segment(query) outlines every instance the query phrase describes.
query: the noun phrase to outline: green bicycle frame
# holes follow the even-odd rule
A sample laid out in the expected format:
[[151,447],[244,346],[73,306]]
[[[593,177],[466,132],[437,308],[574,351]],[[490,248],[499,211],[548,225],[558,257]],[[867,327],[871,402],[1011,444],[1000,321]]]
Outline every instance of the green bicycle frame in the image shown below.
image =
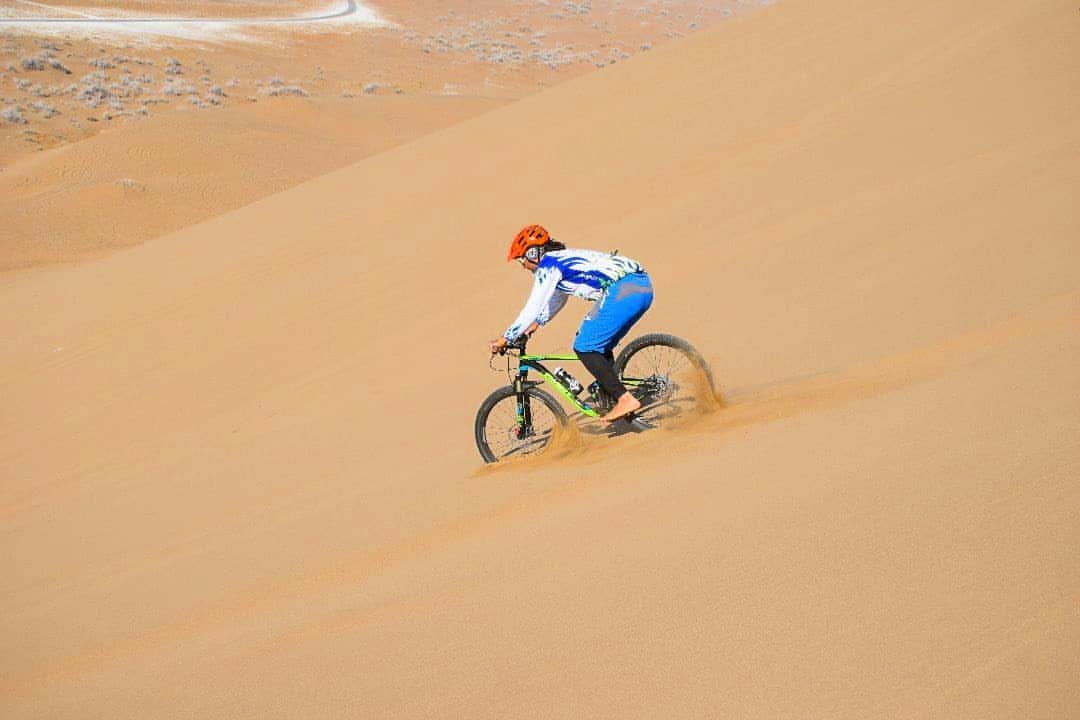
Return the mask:
[[[528,370],[532,370],[538,373],[544,381],[553,387],[585,416],[596,418],[600,416],[599,412],[574,394],[543,365],[543,361],[581,361],[576,354],[553,354],[551,355],[521,355],[518,359],[519,363],[518,374],[515,383],[515,391],[520,395],[526,387]],[[622,378],[624,384],[629,387],[634,387],[641,384],[641,380]]]

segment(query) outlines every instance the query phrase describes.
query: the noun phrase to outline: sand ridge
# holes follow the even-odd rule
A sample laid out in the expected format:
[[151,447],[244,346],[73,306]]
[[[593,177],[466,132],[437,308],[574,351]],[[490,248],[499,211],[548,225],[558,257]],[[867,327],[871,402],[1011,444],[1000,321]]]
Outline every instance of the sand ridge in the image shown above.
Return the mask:
[[[1069,717],[1077,713],[1077,477],[1080,380],[1075,196],[1080,102],[1068,89],[1079,61],[1066,2],[904,5],[826,0],[784,3],[387,150],[245,207],[90,263],[14,276],[0,287],[4,410],[0,417],[0,533],[10,553],[3,584],[2,707],[11,716],[750,717]],[[565,461],[477,476],[471,414],[500,379],[485,370],[485,341],[511,320],[528,278],[501,260],[513,229],[540,217],[568,244],[620,250],[647,263],[658,298],[639,331],[667,330],[690,339],[708,358],[729,405],[685,431],[620,438]],[[583,309],[572,305],[532,343],[537,350],[567,346]]]
[[[55,3],[58,12],[132,18],[205,16],[220,19],[214,23],[61,23],[0,25],[0,211],[12,221],[0,227],[0,271],[86,260],[219,214],[504,102],[613,64],[756,7],[757,3],[711,0],[688,3],[647,0],[633,7],[606,0],[558,7],[488,0],[484,2],[382,3],[339,19],[296,24],[254,22],[259,16],[315,16],[327,6],[310,2],[148,3],[136,0],[98,9],[79,3]],[[147,173],[145,158],[158,158],[162,146],[185,149],[160,159],[156,172]],[[18,5],[0,10],[19,17],[42,11],[38,5]],[[234,173],[204,173],[207,163],[241,171],[243,182]],[[192,176],[199,175],[206,192],[192,196]],[[268,125],[276,135],[276,142],[260,137]]]

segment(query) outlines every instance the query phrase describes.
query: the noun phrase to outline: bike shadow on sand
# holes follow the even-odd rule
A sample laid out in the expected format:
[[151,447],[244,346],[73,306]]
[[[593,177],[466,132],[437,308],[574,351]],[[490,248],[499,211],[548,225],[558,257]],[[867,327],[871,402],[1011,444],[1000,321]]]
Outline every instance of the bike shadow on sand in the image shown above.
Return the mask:
[[720,394],[715,388],[711,374],[698,372],[688,379],[693,390],[691,395],[672,400],[663,400],[646,405],[632,415],[610,423],[575,412],[568,417],[582,436],[610,439],[651,432],[663,428],[672,429],[689,421],[710,414],[725,404]]

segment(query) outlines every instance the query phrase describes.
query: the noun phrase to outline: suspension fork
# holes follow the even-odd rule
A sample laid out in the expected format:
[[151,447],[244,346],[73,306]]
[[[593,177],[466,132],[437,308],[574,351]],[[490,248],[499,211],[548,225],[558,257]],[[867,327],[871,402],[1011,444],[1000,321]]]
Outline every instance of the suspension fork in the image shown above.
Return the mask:
[[517,424],[521,432],[522,437],[531,432],[532,428],[531,408],[528,395],[526,392],[526,382],[528,370],[528,365],[521,364],[519,368],[514,380],[514,387],[516,399],[516,412]]

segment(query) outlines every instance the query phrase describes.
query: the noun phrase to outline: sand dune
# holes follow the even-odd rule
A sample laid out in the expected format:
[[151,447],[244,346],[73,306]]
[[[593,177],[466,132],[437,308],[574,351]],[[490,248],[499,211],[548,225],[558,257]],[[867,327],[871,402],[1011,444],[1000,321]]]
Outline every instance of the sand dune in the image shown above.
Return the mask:
[[499,101],[480,98],[370,97],[361,106],[341,99],[303,100],[281,99],[271,107],[226,107],[212,113],[173,113],[99,134],[82,141],[29,156],[8,167],[0,180],[0,211],[7,220],[0,232],[0,271],[88,259],[168,233],[296,185],[305,180],[497,106]]
[[[267,0],[187,2],[131,0],[98,8],[77,2],[0,4],[0,218],[0,272],[84,260],[164,234],[220,214],[503,103],[628,58],[758,7],[760,0],[662,0],[633,7],[614,0],[552,6],[497,0],[442,0],[422,3],[379,0],[377,23],[367,21],[368,7],[338,20],[300,23],[248,22],[257,17],[312,16],[347,4]],[[117,15],[128,17],[215,17],[223,22],[134,23],[82,22],[85,18]],[[5,14],[31,19],[52,11],[65,19],[57,23],[4,23]]]
[[[1080,712],[1077,593],[1080,319],[1077,194],[1080,152],[1075,7],[1055,0],[910,4],[793,1],[538,94],[203,223],[94,262],[13,277],[0,287],[4,411],[0,417],[4,575],[0,706],[8,717],[1071,717]],[[485,370],[484,343],[512,318],[528,279],[501,259],[510,232],[541,219],[566,243],[621,250],[646,262],[658,286],[658,301],[641,327],[687,335],[708,355],[730,406],[681,430],[594,442],[562,459],[481,474],[469,432],[476,405],[501,379]],[[581,309],[572,306],[534,344],[567,347]]]

